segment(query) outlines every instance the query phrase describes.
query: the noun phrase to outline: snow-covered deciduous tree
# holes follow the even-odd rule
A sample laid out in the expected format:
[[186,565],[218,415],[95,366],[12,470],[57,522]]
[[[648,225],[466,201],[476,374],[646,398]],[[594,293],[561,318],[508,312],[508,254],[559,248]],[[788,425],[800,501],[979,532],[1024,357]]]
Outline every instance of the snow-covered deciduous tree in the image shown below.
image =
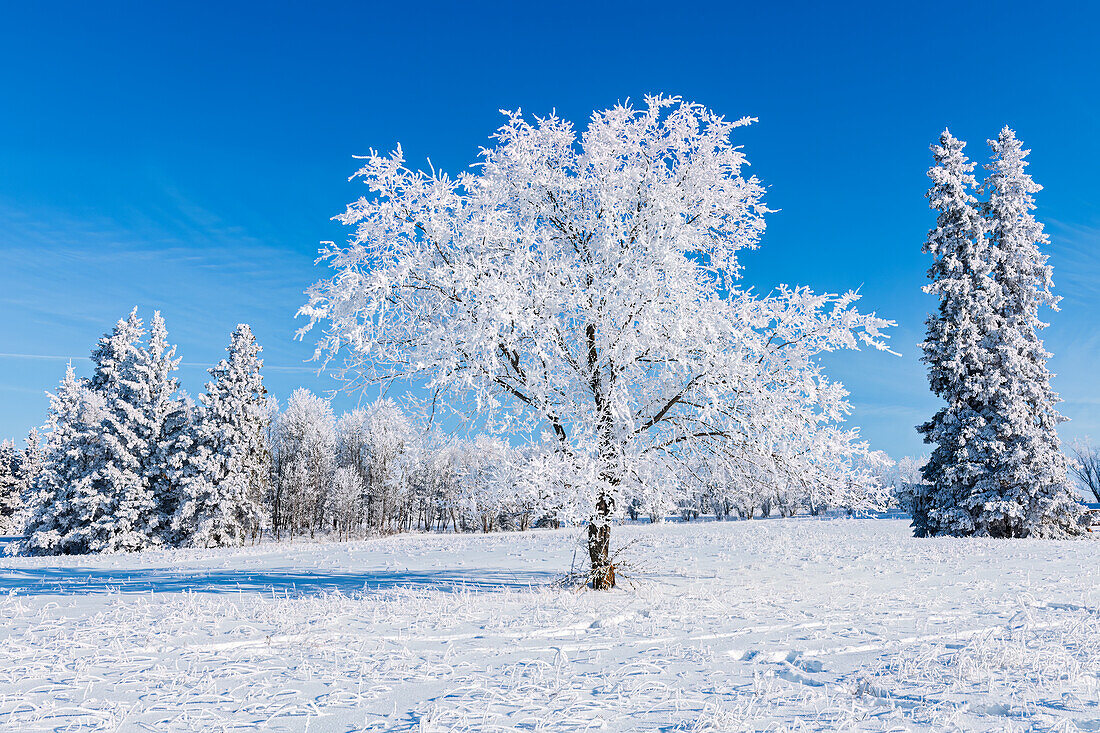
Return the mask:
[[101,491],[101,473],[108,451],[101,431],[107,408],[105,398],[77,378],[70,363],[56,394],[51,396],[42,466],[32,488],[36,501],[26,527],[23,550],[30,554],[81,554],[97,551],[98,545],[90,530],[92,526],[110,507],[107,496]]
[[336,423],[336,460],[338,466],[352,469],[357,473],[362,493],[358,503],[359,514],[356,518],[355,525],[359,527],[365,526],[367,522],[366,509],[368,501],[367,492],[370,480],[369,425],[369,414],[366,409],[359,407],[339,416]]
[[326,509],[338,535],[347,540],[353,529],[359,525],[362,515],[363,484],[359,474],[353,467],[340,467],[335,469],[332,475],[331,486],[326,495]]
[[492,436],[480,435],[473,440],[464,442],[459,476],[460,506],[477,524],[484,533],[496,530],[499,519],[509,509],[509,505],[515,496],[515,487],[512,451],[505,441]]
[[912,515],[914,502],[918,496],[926,492],[922,470],[928,460],[927,456],[916,457],[908,456],[902,456],[889,473],[885,483],[892,489],[894,500],[898,507]]
[[[817,508],[841,509],[850,514],[857,515],[886,508],[893,500],[892,485],[882,477],[894,466],[894,461],[884,452],[871,450],[866,442],[852,442],[851,436],[844,432],[830,429],[821,432],[818,437],[820,442],[813,452],[818,457],[804,474],[788,479],[796,495],[795,503],[812,511]],[[838,482],[833,476],[843,477]]]
[[370,190],[338,219],[356,229],[347,246],[331,245],[326,254],[336,275],[312,287],[302,313],[325,327],[318,354],[347,353],[344,375],[369,379],[418,378],[442,392],[470,398],[496,428],[550,432],[562,453],[597,467],[590,491],[588,549],[596,589],[615,585],[609,549],[612,516],[619,507],[619,490],[634,469],[653,461],[684,464],[698,456],[766,470],[797,471],[806,437],[842,419],[848,409],[842,387],[826,379],[816,358],[821,352],[867,344],[884,349],[880,333],[887,321],[855,311],[856,293],[832,296],[784,286],[763,297],[739,286],[739,251],[756,247],[764,228],[763,186],[741,172],[747,161],[730,136],[750,119],[730,122],[699,105],[658,95],[639,108],[626,104],[594,114],[583,134],[555,115],[532,120],[510,112],[475,171],[454,177],[408,169],[399,149],[389,157],[371,153],[358,174]]
[[265,441],[268,414],[261,374],[262,360],[258,357],[261,349],[247,324],[239,324],[232,335],[227,357],[209,370],[212,378],[206,385],[206,393],[200,396],[202,407],[196,431],[194,453],[197,468],[184,485],[182,498],[174,523],[175,532],[187,543],[195,546],[238,545],[257,535],[263,524],[262,503],[269,475],[269,451]]
[[545,440],[529,443],[521,449],[522,457],[516,471],[516,494],[532,505],[535,523],[554,528],[581,523],[584,518],[588,516],[591,503],[591,486],[595,484],[594,466],[589,465],[587,470],[559,448],[549,435]]
[[1072,444],[1071,448],[1074,460],[1070,465],[1073,473],[1084,491],[1097,502],[1100,503],[1100,448],[1094,446],[1086,439],[1079,439]]
[[331,487],[336,466],[336,436],[335,421],[330,402],[313,394],[308,389],[298,388],[291,396],[284,411],[278,416],[275,434],[276,443],[272,447],[277,479],[273,520],[277,533],[284,529],[295,531],[307,530],[312,534],[323,525],[325,509],[329,504],[327,495]]
[[983,508],[976,520],[981,533],[1006,537],[1034,536],[1055,537],[1080,533],[1079,522],[1081,511],[1068,483],[1067,464],[1056,428],[1065,419],[1055,408],[1060,399],[1050,386],[1049,356],[1038,333],[1047,325],[1038,318],[1042,305],[1057,310],[1060,299],[1053,294],[1052,270],[1042,249],[1049,241],[1042,224],[1034,218],[1034,194],[1042,189],[1025,170],[1027,152],[1011,128],[1004,127],[996,140],[989,140],[993,155],[982,190],[988,196],[982,207],[991,246],[992,277],[999,287],[996,305],[1001,327],[993,334],[993,362],[988,366],[997,377],[992,394],[993,426],[1000,449],[996,462],[979,484],[977,498]]
[[374,530],[393,526],[393,509],[399,501],[408,477],[409,466],[405,456],[413,447],[419,436],[410,419],[392,399],[384,398],[373,403],[367,411],[366,433],[367,441],[368,472],[366,506],[368,526]]
[[438,522],[439,529],[447,530],[448,522],[452,529],[457,532],[459,528],[459,507],[461,500],[461,468],[462,448],[460,441],[435,435],[431,436],[432,444],[426,446],[422,454],[424,461],[422,483],[426,484],[433,508],[432,523]]
[[1005,127],[997,141],[989,141],[995,155],[982,189],[988,200],[978,204],[972,164],[963,153],[964,144],[945,131],[933,151],[935,163],[931,170],[930,207],[938,211],[937,227],[930,232],[924,250],[935,257],[926,291],[939,297],[939,310],[928,319],[923,361],[928,365],[931,390],[948,404],[919,429],[936,448],[922,470],[927,486],[917,487],[910,504],[917,536],[948,534],[1004,537],[1057,536],[1078,533],[1080,511],[1068,487],[1066,464],[1055,428],[1064,419],[1056,410],[1058,398],[1051,388],[1048,356],[1037,333],[1045,325],[1037,318],[1040,306],[1056,307],[1050,268],[1040,248],[1048,239],[1032,214],[1037,186],[1025,172],[1025,153],[1012,130]]

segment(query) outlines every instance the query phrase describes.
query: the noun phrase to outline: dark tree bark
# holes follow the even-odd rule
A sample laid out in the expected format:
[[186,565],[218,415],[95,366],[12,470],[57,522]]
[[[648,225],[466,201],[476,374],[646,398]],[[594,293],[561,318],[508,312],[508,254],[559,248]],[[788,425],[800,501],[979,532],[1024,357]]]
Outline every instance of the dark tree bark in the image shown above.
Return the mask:
[[616,583],[615,570],[610,558],[610,515],[613,509],[613,500],[606,493],[602,492],[597,500],[596,514],[590,523],[588,529],[588,548],[591,566],[592,587],[597,590],[605,590],[614,588]]

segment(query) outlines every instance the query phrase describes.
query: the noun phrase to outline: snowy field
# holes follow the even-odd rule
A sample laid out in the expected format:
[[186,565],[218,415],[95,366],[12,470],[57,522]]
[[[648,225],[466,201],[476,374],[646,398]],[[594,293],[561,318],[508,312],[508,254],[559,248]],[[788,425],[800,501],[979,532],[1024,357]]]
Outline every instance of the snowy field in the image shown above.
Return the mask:
[[175,551],[89,558],[0,558],[0,729],[7,730],[648,730],[1100,730],[1100,542],[910,538],[905,521],[797,519],[619,528],[616,543],[633,542],[627,551],[634,586],[607,593],[561,589],[554,582],[570,564],[580,534],[575,530],[477,536],[404,536],[346,544],[294,544],[229,550]]

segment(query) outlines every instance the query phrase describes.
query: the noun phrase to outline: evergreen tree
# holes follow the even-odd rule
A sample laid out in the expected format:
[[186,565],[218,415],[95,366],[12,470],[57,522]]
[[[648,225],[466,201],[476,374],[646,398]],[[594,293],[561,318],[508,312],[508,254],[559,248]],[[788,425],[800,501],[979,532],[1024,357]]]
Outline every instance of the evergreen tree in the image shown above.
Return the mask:
[[143,462],[150,453],[150,423],[145,386],[138,367],[148,360],[140,345],[145,330],[135,308],[126,319],[120,319],[112,331],[101,338],[92,358],[94,370],[89,387],[103,396],[107,408],[103,418],[102,435],[105,447],[104,462],[97,474],[97,488],[105,498],[106,510],[98,515],[89,531],[89,549],[93,552],[112,552],[141,550],[157,543],[158,518],[156,501],[144,473]]
[[965,144],[945,130],[932,150],[935,163],[928,174],[933,184],[928,193],[929,206],[938,212],[937,227],[930,231],[923,249],[935,258],[928,274],[932,281],[924,290],[939,297],[939,309],[927,319],[922,361],[927,364],[931,391],[948,403],[928,422],[918,427],[926,442],[936,446],[922,472],[928,487],[913,498],[913,521],[917,536],[946,534],[969,535],[979,530],[974,518],[983,511],[977,487],[991,465],[995,465],[999,449],[989,397],[1000,376],[989,369],[994,362],[991,340],[1002,324],[995,308],[999,299],[993,278],[989,247],[974,191],[973,163],[963,154]]
[[171,520],[177,509],[192,442],[189,405],[180,397],[178,380],[173,376],[181,360],[175,356],[175,347],[168,344],[165,323],[159,311],[154,313],[147,347],[139,352],[128,381],[135,406],[133,427],[137,435],[141,476],[154,502],[155,514],[148,526],[160,541],[171,540]]
[[43,460],[43,452],[40,436],[37,427],[32,427],[25,440],[25,447],[20,458],[19,469],[19,475],[25,506],[33,506],[33,499],[31,495],[31,489],[41,468]]
[[0,535],[15,534],[18,530],[18,517],[21,507],[21,497],[20,482],[18,474],[17,452],[12,441],[0,442]]
[[166,545],[177,546],[185,541],[186,537],[180,535],[177,520],[182,502],[188,491],[187,485],[202,473],[197,433],[201,411],[192,398],[181,390],[174,408],[166,414],[163,427],[159,466],[163,473],[154,485],[155,497],[162,517],[161,538]]
[[933,148],[936,164],[931,170],[930,206],[939,212],[937,227],[929,235],[924,249],[935,257],[926,291],[940,296],[939,312],[929,317],[923,360],[928,366],[931,389],[948,404],[920,429],[926,441],[937,446],[922,472],[927,483],[912,496],[913,522],[918,536],[944,534],[1005,537],[1062,536],[1079,533],[1080,510],[1068,485],[1066,464],[1055,428],[1064,418],[1058,413],[1047,362],[1049,357],[1038,334],[1045,325],[1037,318],[1040,306],[1058,307],[1047,257],[1040,248],[1049,240],[1034,215],[1034,194],[1041,189],[1025,171],[1027,152],[1007,126],[991,145],[994,157],[982,189],[988,200],[979,205],[974,196],[973,164],[961,153],[965,144],[945,133]]
[[999,377],[990,385],[994,432],[1000,448],[997,461],[978,485],[974,501],[982,508],[976,519],[978,533],[996,536],[1058,536],[1079,533],[1080,509],[1069,486],[1066,457],[1062,454],[1056,428],[1065,419],[1055,408],[1060,399],[1050,386],[1051,374],[1047,366],[1048,354],[1038,332],[1047,325],[1039,319],[1039,308],[1045,305],[1057,311],[1059,299],[1053,293],[1052,269],[1042,248],[1050,240],[1032,213],[1036,207],[1032,196],[1042,189],[1025,171],[1028,152],[1007,125],[996,140],[988,141],[994,155],[982,188],[988,199],[982,206],[989,238],[993,280],[998,285],[997,314],[1001,326],[994,335],[991,370]]
[[269,456],[265,440],[267,415],[261,373],[262,361],[258,357],[261,349],[247,324],[240,324],[232,335],[228,357],[209,370],[212,378],[206,386],[207,393],[201,396],[202,407],[195,438],[196,469],[185,484],[183,497],[175,522],[176,532],[190,544],[200,546],[242,544],[248,536],[258,533],[262,523],[261,503],[269,473]]
[[41,441],[37,428],[32,427],[25,440],[25,448],[21,451],[15,451],[13,471],[16,479],[18,495],[15,500],[20,506],[14,515],[14,519],[10,521],[11,531],[18,534],[22,532],[30,515],[37,503],[36,495],[33,489],[37,476],[40,473],[43,459]]
[[25,531],[24,550],[32,554],[81,554],[98,550],[98,537],[93,537],[92,526],[109,511],[108,497],[102,490],[103,469],[109,454],[102,430],[107,410],[105,399],[82,380],[78,380],[70,363],[56,394],[51,396],[46,440],[40,469],[31,488],[36,500]]

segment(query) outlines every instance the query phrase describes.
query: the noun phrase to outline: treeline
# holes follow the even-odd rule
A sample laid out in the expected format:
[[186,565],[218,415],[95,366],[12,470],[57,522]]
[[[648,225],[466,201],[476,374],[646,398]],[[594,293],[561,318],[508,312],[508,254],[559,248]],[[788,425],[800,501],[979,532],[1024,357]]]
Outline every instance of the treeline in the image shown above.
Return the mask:
[[[270,498],[266,505],[275,536],[326,533],[347,537],[379,532],[524,530],[535,525],[555,527],[584,522],[591,512],[590,495],[598,469],[562,453],[554,442],[537,442],[518,448],[499,438],[481,435],[469,440],[426,428],[425,420],[408,413],[387,398],[336,417],[328,401],[299,388],[273,420],[267,433],[272,461]],[[658,522],[671,515],[690,520],[706,514],[720,519],[821,514],[831,509],[856,511],[887,505],[895,493],[917,479],[917,463],[908,458],[897,464],[884,453],[864,449],[842,472],[831,466],[812,471],[782,473],[742,467],[735,476],[705,462],[677,465],[632,461],[628,480],[620,487],[618,515]]]
[[[91,356],[92,376],[78,380],[71,364],[50,403],[44,445],[33,431],[23,452],[8,444],[0,450],[0,531],[25,535],[21,550],[31,554],[74,554],[132,551],[158,547],[242,545],[269,536],[332,536],[344,539],[372,534],[414,531],[484,532],[577,524],[588,520],[598,469],[565,452],[550,438],[516,447],[498,436],[453,436],[387,398],[336,416],[329,401],[300,388],[281,409],[263,387],[261,349],[248,326],[241,323],[231,336],[227,357],[209,370],[210,380],[196,402],[181,389],[175,375],[180,362],[160,314],[155,313],[147,333],[136,309],[101,338]],[[861,460],[839,472],[834,466],[788,474],[742,467],[735,476],[704,463],[673,466],[634,460],[620,490],[618,514],[659,521],[673,513],[687,519],[710,513],[720,518],[786,515],[879,503],[888,488],[882,474],[892,463],[884,455],[863,451]]]
[[579,503],[567,500],[563,473],[546,451],[518,451],[500,438],[482,436],[466,440],[430,430],[388,399],[335,417],[329,402],[299,388],[281,411],[263,387],[261,351],[248,325],[240,324],[231,336],[227,357],[209,370],[211,378],[196,402],[181,389],[175,375],[180,362],[159,312],[147,332],[135,309],[102,337],[91,355],[92,376],[78,379],[71,364],[50,402],[45,442],[33,431],[23,452],[6,443],[0,449],[0,532],[25,535],[21,550],[30,554],[75,554],[134,551],[158,547],[239,545],[271,536],[332,534],[344,538],[372,533],[418,530],[483,531],[527,528],[537,523],[557,526],[580,518]]
[[557,526],[579,520],[582,510],[569,481],[563,480],[550,451],[512,448],[504,439],[482,435],[466,440],[431,429],[387,398],[336,417],[328,401],[299,388],[271,424],[268,435],[271,448],[271,488],[267,505],[275,536],[328,532],[344,538],[368,534],[413,531],[467,531],[524,530],[534,525]]

